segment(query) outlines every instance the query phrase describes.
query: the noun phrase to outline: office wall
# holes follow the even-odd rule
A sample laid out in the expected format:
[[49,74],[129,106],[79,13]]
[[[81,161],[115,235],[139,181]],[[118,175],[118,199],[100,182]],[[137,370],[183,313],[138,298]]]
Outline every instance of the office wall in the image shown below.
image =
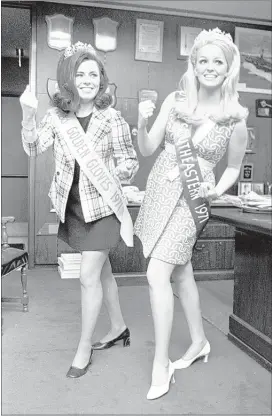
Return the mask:
[[1,91],[2,93],[1,102],[1,184],[2,188],[1,193],[1,207],[3,216],[15,216],[16,223],[27,222],[28,218],[28,158],[23,149],[21,141],[21,127],[22,113],[19,101],[19,96],[23,91],[28,81],[28,60],[23,60],[21,69],[16,58],[1,58],[2,65],[1,70]]
[[[49,105],[49,100],[47,94],[47,80],[56,78],[56,68],[61,52],[57,50],[49,48],[47,44],[47,28],[45,16],[60,13],[74,18],[73,35],[73,42],[80,41],[94,44],[94,31],[92,19],[106,16],[120,23],[118,30],[117,49],[106,54],[101,53],[110,81],[117,85],[117,107],[130,125],[137,125],[138,91],[143,88],[154,89],[158,91],[159,97],[157,108],[154,116],[150,121],[150,126],[155,118],[162,102],[169,93],[177,88],[181,75],[186,69],[186,60],[177,59],[177,41],[178,25],[184,25],[205,28],[218,27],[234,36],[235,22],[190,18],[176,16],[120,10],[115,10],[107,8],[75,6],[63,4],[37,3],[37,94],[39,101],[38,119],[41,119]],[[46,255],[50,258],[49,263],[54,261],[55,251],[54,244],[51,252],[49,241],[53,237],[44,231],[49,229],[48,224],[57,221],[50,211],[50,203],[47,195],[54,169],[54,165],[51,151],[38,157],[36,164],[35,197],[35,219],[37,264],[47,262]],[[260,94],[241,93],[241,100],[250,110],[249,124],[257,127],[257,154],[249,157],[255,161],[254,180],[259,181],[271,181],[271,138],[271,119],[256,119],[255,114],[255,98],[261,98]],[[137,18],[161,20],[164,22],[163,51],[163,61],[159,63],[135,60],[135,42],[136,22]],[[140,189],[144,189],[148,175],[158,153],[148,158],[142,158],[135,143],[140,162],[140,168],[134,182]],[[224,160],[217,170],[217,176],[220,177],[224,167]]]

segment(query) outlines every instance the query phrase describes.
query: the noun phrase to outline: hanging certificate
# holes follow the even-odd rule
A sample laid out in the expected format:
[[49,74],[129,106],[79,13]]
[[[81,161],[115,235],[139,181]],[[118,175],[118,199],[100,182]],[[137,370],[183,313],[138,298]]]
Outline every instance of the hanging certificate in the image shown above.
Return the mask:
[[136,24],[136,44],[135,59],[140,60],[156,62],[162,62],[163,43],[163,39],[164,21],[157,21],[141,19],[137,19]]

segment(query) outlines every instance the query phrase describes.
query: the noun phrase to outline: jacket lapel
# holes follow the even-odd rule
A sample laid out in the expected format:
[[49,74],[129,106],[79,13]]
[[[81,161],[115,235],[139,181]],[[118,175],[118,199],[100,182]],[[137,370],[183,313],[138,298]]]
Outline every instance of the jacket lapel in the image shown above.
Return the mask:
[[87,130],[86,134],[91,141],[92,144],[94,148],[95,148],[98,143],[99,142],[110,132],[111,128],[111,118],[110,114],[109,109],[105,109],[101,110],[94,107],[92,116],[89,124]]

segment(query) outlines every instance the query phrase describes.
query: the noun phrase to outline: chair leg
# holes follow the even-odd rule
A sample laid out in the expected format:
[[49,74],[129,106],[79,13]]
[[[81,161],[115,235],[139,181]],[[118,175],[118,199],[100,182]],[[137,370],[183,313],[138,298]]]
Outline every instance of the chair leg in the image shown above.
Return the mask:
[[23,312],[28,312],[28,308],[29,298],[27,291],[27,278],[26,267],[28,266],[23,266],[21,269],[21,280],[23,292],[22,302],[23,306]]

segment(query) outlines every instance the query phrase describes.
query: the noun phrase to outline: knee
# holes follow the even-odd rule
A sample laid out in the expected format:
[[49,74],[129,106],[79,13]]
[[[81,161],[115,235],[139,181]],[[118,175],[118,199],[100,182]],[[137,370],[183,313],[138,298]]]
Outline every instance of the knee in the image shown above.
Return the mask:
[[174,281],[174,282],[179,284],[183,287],[185,287],[193,280],[194,280],[193,270],[192,266],[191,261],[190,261],[183,265],[179,265],[173,272],[172,277]]
[[111,263],[110,263],[109,259],[107,259],[101,271],[101,279],[103,282],[108,281],[112,281],[114,278],[112,271]]
[[153,273],[152,274],[151,270],[148,269],[146,275],[149,286],[152,287],[154,285],[155,281],[155,277]]
[[158,270],[148,269],[147,272],[147,278],[149,286],[152,289],[163,289],[170,285],[170,275],[168,275],[165,273],[159,272]]
[[85,265],[81,265],[80,277],[80,281],[81,285],[85,288],[93,288],[98,286],[101,285],[101,271],[94,267]]

